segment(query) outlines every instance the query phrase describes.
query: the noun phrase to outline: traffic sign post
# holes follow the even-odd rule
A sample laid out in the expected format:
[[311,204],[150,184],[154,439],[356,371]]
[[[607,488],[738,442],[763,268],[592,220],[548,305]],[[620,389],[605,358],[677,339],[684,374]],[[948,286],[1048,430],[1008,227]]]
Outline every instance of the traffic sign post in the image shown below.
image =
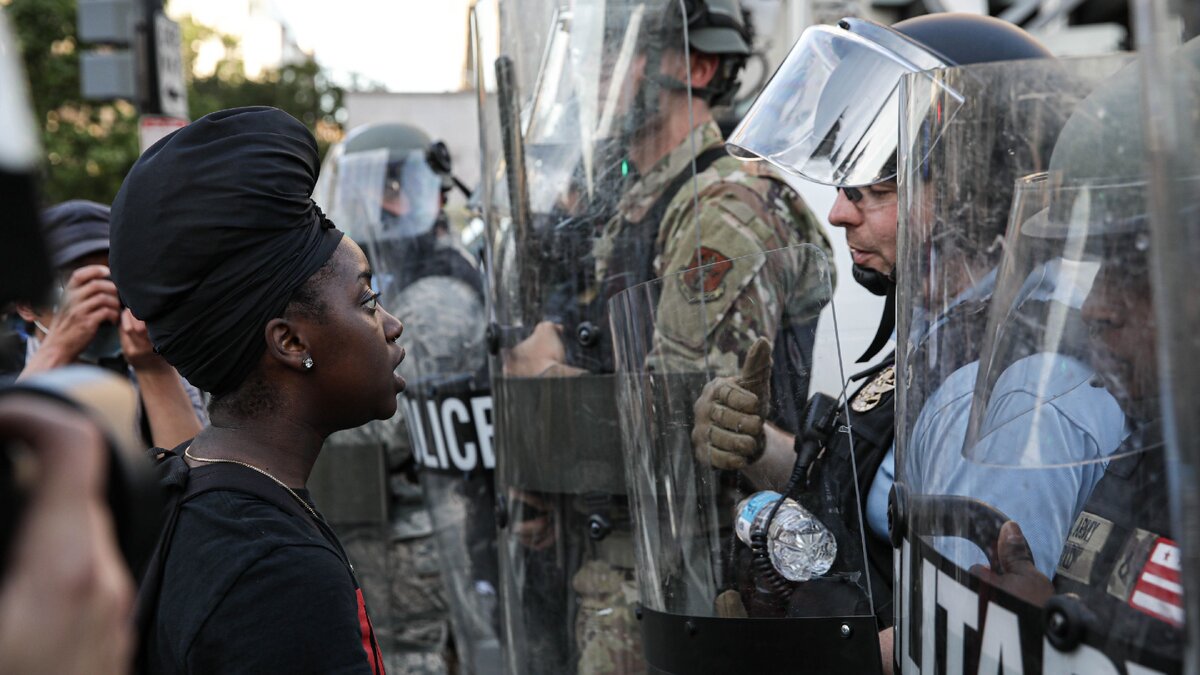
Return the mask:
[[184,77],[184,67],[181,49],[181,32],[179,24],[173,21],[160,12],[156,12],[154,23],[155,58],[157,87],[151,91],[157,95],[158,111],[167,116],[186,119],[188,115],[187,93]]
[[159,115],[187,121],[188,111],[180,26],[161,12],[161,0],[79,0],[76,31],[80,40],[96,47],[82,52],[82,95],[92,100],[129,99],[135,101],[141,115]]

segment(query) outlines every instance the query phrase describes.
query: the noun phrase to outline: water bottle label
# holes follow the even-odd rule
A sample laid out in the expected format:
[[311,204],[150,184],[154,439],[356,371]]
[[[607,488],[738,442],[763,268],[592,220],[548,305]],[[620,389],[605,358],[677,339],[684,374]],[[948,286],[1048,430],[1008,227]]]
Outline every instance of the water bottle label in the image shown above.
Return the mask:
[[737,534],[742,541],[749,543],[753,525],[760,512],[765,508],[769,507],[781,497],[779,493],[772,491],[761,491],[750,497],[746,502],[738,516],[735,526]]

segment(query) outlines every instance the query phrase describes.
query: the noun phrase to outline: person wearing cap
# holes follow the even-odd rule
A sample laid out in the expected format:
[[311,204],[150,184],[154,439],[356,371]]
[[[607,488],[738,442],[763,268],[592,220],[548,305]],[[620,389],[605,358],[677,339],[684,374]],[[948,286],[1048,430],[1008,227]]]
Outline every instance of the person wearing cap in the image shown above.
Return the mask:
[[393,416],[405,381],[394,372],[405,355],[398,343],[404,326],[379,303],[371,269],[360,247],[333,226],[311,199],[319,167],[316,140],[303,124],[278,108],[250,107],[213,112],[156,143],[134,164],[113,204],[111,270],[123,301],[145,321],[154,347],[192,384],[211,395],[210,422],[193,440],[163,453],[161,461],[186,472],[189,487],[208,477],[211,488],[180,502],[158,550],[155,584],[143,583],[141,624],[146,627],[139,657],[148,673],[384,673],[383,660],[362,591],[342,546],[305,487],[326,438],[334,432]]
[[70,200],[47,209],[42,213],[43,229],[53,265],[62,279],[56,303],[50,308],[18,303],[16,312],[29,326],[25,347],[25,363],[17,378],[80,362],[104,366],[129,375],[140,391],[143,435],[148,444],[170,447],[197,434],[206,416],[199,391],[182,380],[177,372],[151,348],[144,324],[122,305],[108,269],[110,207],[86,200]]

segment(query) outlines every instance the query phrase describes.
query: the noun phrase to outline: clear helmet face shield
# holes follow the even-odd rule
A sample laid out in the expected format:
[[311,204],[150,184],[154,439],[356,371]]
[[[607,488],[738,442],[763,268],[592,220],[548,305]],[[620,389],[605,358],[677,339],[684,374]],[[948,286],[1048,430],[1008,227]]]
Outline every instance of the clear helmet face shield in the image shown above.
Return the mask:
[[[1018,180],[1011,223],[1004,239],[1006,251],[992,300],[963,455],[975,463],[1005,467],[1046,468],[1113,462],[1133,453],[1161,450],[1161,443],[1124,443],[1126,436],[1160,420],[1155,316],[1150,293],[1150,236],[1147,207],[1148,187],[1146,181],[1072,180],[1055,171]],[[1109,434],[1083,436],[1080,442],[1066,442],[1057,423],[1066,412],[1089,428],[1112,427]]]
[[424,150],[414,150],[397,157],[385,149],[346,153],[339,147],[326,161],[314,196],[333,222],[358,242],[365,241],[369,233],[377,231],[396,237],[411,237],[426,233],[433,227],[441,208],[441,177],[429,166]]
[[[948,65],[941,59],[894,30],[864,20],[846,19],[837,26],[815,26],[807,28],[726,143],[732,156],[748,160],[766,160],[785,171],[819,183],[842,187],[865,186],[895,177],[895,154],[897,149],[900,107],[899,86],[902,76]],[[929,81],[944,89],[937,92],[944,121],[952,119],[963,97],[942,80]]]
[[[1120,672],[1130,664],[1173,673],[1171,638],[1179,600],[1145,592],[1156,582],[1179,585],[1170,568],[1176,555],[1164,502],[1154,503],[1164,477],[1154,465],[1155,424],[1129,422],[1123,399],[1134,399],[1131,372],[1152,380],[1153,340],[1144,334],[1148,321],[1119,326],[1117,316],[1137,317],[1132,306],[1107,317],[1101,310],[1136,298],[1133,259],[1146,257],[1135,234],[1139,188],[1090,170],[1055,166],[1067,128],[1093,112],[1088,99],[1132,60],[1125,56],[983,64],[905,77],[899,152],[898,371],[896,422],[896,482],[892,505],[892,536],[898,552],[896,660],[903,672],[954,672],[1017,665],[1025,672]],[[940,122],[937,91],[947,88],[962,92],[964,103],[947,123]],[[1096,158],[1140,167],[1140,158],[1120,156],[1120,146],[1094,142]],[[930,87],[928,78],[945,81],[943,87]],[[1110,273],[1130,264],[1125,277]]]
[[[628,289],[610,301],[610,317],[616,343],[618,402],[642,611],[640,621],[647,659],[654,673],[773,671],[800,658],[815,672],[878,672],[880,665],[871,581],[866,558],[861,503],[853,476],[855,460],[851,443],[827,443],[822,459],[793,484],[786,517],[783,508],[768,526],[772,493],[760,492],[739,472],[715,470],[710,447],[693,443],[700,420],[694,411],[704,386],[717,376],[738,376],[752,357],[751,344],[717,304],[698,301],[704,289],[732,266],[758,269],[750,297],[770,305],[780,325],[771,341],[789,340],[813,362],[840,359],[836,328],[817,333],[817,318],[832,298],[829,261],[816,246],[802,245],[692,269]],[[782,281],[807,288],[808,307],[786,307],[768,289]],[[843,392],[833,391],[819,418],[835,431],[846,417]],[[807,372],[779,379],[801,389],[780,400],[806,401],[811,392]],[[779,550],[755,549],[753,534],[781,529]],[[697,359],[681,352],[680,345],[702,343],[708,358]],[[778,425],[780,413],[774,388],[767,418]],[[771,387],[777,388],[776,374],[792,364],[774,362]],[[786,577],[775,564],[782,559],[791,567]]]

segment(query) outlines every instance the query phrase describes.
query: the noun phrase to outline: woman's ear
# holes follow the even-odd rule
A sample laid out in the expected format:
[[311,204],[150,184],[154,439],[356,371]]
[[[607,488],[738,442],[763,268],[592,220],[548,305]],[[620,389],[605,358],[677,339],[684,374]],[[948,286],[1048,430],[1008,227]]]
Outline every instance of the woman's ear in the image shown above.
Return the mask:
[[282,318],[276,318],[269,321],[264,329],[268,354],[277,362],[289,368],[302,371],[311,370],[313,362],[309,353],[309,346],[299,330],[299,326]]

